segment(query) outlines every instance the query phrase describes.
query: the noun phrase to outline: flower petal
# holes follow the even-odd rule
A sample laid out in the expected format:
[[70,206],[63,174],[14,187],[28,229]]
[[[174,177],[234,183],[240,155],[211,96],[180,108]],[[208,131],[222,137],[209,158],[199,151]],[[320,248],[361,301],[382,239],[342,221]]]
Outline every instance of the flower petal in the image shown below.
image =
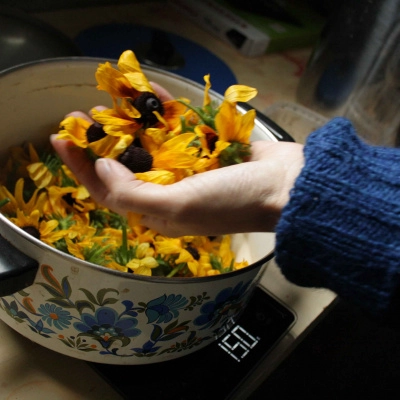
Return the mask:
[[119,71],[113,68],[109,61],[104,64],[100,64],[95,74],[96,79],[98,84],[97,89],[105,91],[108,93],[114,98],[121,97],[128,97],[132,96],[132,88],[128,79]]
[[173,172],[165,170],[154,170],[152,171],[148,171],[144,173],[135,173],[135,177],[146,182],[150,182],[165,185],[174,183],[176,181],[175,176]]
[[256,96],[258,92],[257,89],[243,85],[232,85],[226,90],[224,95],[224,99],[232,103],[241,102],[246,102],[250,100]]

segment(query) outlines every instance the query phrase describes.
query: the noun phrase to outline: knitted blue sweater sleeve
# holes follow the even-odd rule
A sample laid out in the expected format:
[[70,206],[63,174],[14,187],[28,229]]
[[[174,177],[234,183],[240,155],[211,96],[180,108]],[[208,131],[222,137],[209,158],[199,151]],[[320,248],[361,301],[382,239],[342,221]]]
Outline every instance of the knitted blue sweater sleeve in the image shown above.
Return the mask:
[[399,297],[400,277],[400,149],[370,146],[358,138],[350,122],[343,118],[335,118],[309,136],[304,148],[305,165],[296,181],[288,203],[285,207],[276,229],[276,261],[287,279],[300,286],[329,288],[341,297],[361,306],[372,314],[385,315]]

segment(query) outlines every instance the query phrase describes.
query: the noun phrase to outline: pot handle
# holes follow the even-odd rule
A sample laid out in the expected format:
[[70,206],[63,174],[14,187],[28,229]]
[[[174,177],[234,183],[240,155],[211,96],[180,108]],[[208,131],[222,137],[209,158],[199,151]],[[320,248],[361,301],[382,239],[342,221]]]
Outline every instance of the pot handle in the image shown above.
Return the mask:
[[35,260],[26,255],[14,247],[10,242],[0,235],[0,297],[7,296],[17,292],[27,287],[32,285],[35,279],[37,271],[39,267],[39,263]]

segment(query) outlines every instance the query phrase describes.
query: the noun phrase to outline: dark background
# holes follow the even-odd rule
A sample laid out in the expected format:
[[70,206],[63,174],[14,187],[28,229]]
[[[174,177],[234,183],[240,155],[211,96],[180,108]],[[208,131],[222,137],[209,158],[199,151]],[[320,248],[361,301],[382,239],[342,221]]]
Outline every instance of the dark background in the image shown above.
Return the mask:
[[329,313],[299,345],[294,351],[272,374],[250,399],[252,400],[267,399],[271,400],[282,399],[290,399],[294,394],[297,398],[312,400],[316,399],[329,400],[374,398],[385,400],[400,399],[400,331],[385,326],[371,319],[359,311],[356,307],[339,300]]
[[[150,0],[1,0],[0,5],[3,5],[21,9],[28,12],[30,11],[35,12],[55,10],[68,8],[83,7],[101,6],[101,5],[138,3]],[[322,14],[327,15],[332,9],[337,7],[340,2],[345,0],[327,0],[323,1],[319,0],[299,0],[310,4]],[[195,0],[187,0],[191,2]],[[278,2],[280,1],[274,0]]]

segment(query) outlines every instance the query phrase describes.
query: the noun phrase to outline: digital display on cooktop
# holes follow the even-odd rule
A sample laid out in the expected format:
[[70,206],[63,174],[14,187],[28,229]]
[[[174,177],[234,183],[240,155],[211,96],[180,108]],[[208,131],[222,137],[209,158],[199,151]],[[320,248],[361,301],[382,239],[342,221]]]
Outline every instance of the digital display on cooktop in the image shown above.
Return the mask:
[[246,379],[287,331],[296,319],[293,312],[276,300],[261,288],[257,287],[245,311],[235,325],[221,336],[217,341],[198,351],[174,360],[159,363],[144,365],[113,365],[89,363],[110,385],[126,399],[167,400],[202,400],[214,398],[223,399],[229,399],[238,387],[245,384]]

